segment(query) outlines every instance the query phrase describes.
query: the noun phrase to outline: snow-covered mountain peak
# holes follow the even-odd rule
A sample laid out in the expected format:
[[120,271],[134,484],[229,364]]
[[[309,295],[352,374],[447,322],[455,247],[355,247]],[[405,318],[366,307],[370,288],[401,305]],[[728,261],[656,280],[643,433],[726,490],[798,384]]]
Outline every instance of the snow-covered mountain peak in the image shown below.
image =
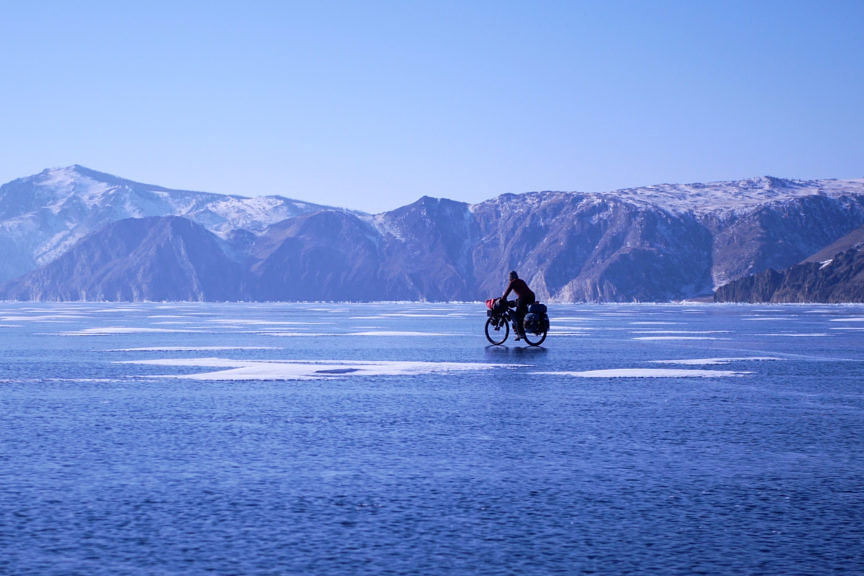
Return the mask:
[[600,194],[613,196],[636,203],[657,206],[674,213],[690,213],[701,215],[712,213],[723,214],[749,211],[761,205],[803,197],[824,195],[834,198],[847,194],[864,195],[864,179],[842,180],[796,180],[764,176],[733,181],[683,184],[662,184],[621,190]]
[[[30,182],[34,188],[51,191],[57,196],[74,194],[81,195],[86,195],[94,188],[101,190],[116,188],[135,183],[112,175],[95,171],[79,165],[74,165],[65,167],[47,169],[35,175],[14,181],[24,183]],[[159,189],[159,187],[151,186],[151,188]]]
[[239,228],[258,233],[271,224],[308,212],[320,210],[326,207],[275,196],[250,198],[242,196],[178,190],[131,181],[77,165],[48,169],[34,175],[18,179],[0,186],[0,248],[6,238],[21,257],[0,266],[1,281],[53,260],[83,237],[121,219],[166,216],[182,216],[202,225],[219,236],[226,237]]
[[251,197],[171,189],[124,179],[77,165],[48,169],[35,175],[19,179],[0,187],[0,219],[34,217],[47,209],[58,217],[93,219],[101,223],[129,217],[140,217],[173,215],[186,217],[203,225],[219,235],[225,235],[238,228],[259,231],[274,223],[303,213],[320,210],[326,207],[278,196]]
[[551,206],[560,207],[569,202],[576,202],[583,209],[596,208],[602,206],[610,207],[623,202],[641,209],[658,209],[679,215],[691,214],[699,218],[707,216],[725,218],[731,215],[743,215],[766,206],[806,197],[820,196],[824,198],[864,197],[864,179],[852,179],[800,180],[763,176],[730,181],[682,184],[661,184],[603,192],[571,192],[549,191],[518,194],[507,193],[468,207],[472,213],[488,210],[517,217],[543,210]]
[[41,187],[48,187],[56,189],[68,189],[73,186],[78,176],[75,167],[47,169],[37,175],[32,177],[35,185]]

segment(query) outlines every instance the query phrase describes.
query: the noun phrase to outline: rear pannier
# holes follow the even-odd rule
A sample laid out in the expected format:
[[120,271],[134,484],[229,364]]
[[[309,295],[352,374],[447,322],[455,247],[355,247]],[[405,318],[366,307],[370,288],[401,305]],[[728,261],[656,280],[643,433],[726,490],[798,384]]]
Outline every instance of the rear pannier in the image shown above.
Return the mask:
[[534,303],[529,306],[529,312],[525,316],[523,323],[526,332],[537,334],[548,331],[550,325],[547,313],[547,307],[541,303]]
[[536,314],[547,314],[547,306],[544,304],[538,302],[534,302],[529,307],[529,312]]

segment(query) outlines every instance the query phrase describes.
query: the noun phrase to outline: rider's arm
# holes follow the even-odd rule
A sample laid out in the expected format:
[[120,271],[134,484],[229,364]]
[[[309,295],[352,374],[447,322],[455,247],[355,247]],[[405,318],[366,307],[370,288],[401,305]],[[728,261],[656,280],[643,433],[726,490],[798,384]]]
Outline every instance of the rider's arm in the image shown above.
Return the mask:
[[509,294],[513,289],[513,282],[515,281],[510,281],[502,297],[502,300],[506,301],[506,299]]

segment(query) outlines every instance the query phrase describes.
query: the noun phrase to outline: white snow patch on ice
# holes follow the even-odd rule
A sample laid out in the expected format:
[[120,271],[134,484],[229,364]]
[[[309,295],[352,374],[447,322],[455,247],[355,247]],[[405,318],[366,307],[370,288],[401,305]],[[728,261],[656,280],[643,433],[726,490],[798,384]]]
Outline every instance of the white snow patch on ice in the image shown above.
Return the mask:
[[634,340],[649,341],[675,341],[679,340],[683,341],[688,340],[718,340],[719,338],[711,336],[679,336],[665,335],[663,336],[637,336],[633,338]]
[[55,315],[12,315],[0,317],[0,321],[17,322],[58,322],[77,319],[85,319],[89,317],[79,314],[59,314]]
[[685,365],[698,366],[719,365],[742,361],[778,361],[782,359],[775,357],[730,357],[728,358],[712,358],[690,359],[668,360],[656,360],[650,362],[660,364]]
[[702,331],[680,330],[634,330],[632,334],[644,334],[667,335],[703,335],[712,334],[729,333],[729,331],[723,330],[706,330]]
[[277,350],[281,349],[280,347],[266,346],[173,346],[154,346],[152,347],[120,348],[106,350],[109,352],[147,352],[180,351],[184,352],[191,351],[226,351],[237,350],[241,351],[262,350]]
[[67,336],[105,336],[110,335],[133,334],[166,333],[188,333],[199,332],[196,330],[181,330],[161,328],[131,327],[96,327],[73,331],[61,332],[60,335]]
[[299,331],[295,332],[273,331],[260,331],[258,332],[245,332],[243,333],[272,337],[318,337],[341,336],[345,334],[334,333],[312,332],[305,332]]
[[387,317],[414,318],[441,318],[443,314],[417,313],[384,313],[380,316]]
[[781,333],[772,333],[758,334],[755,336],[766,337],[826,337],[830,335],[827,333],[804,333],[786,332]]
[[512,365],[473,363],[404,361],[242,361],[219,358],[197,358],[193,359],[161,359],[119,362],[126,364],[180,367],[222,368],[218,371],[157,377],[162,378],[168,377],[197,380],[304,380],[348,375],[369,376],[403,376],[453,372],[486,370],[503,367],[512,367]]
[[383,330],[377,331],[363,331],[348,333],[347,336],[402,336],[406,337],[421,336],[455,336],[455,334],[449,333],[426,332],[412,331],[387,331]]
[[280,320],[276,321],[270,320],[244,319],[209,319],[208,321],[210,322],[229,325],[233,327],[242,325],[249,326],[292,326],[315,325],[320,325],[326,323],[318,322],[284,321]]
[[734,377],[751,374],[751,372],[745,371],[711,370],[688,369],[624,368],[608,369],[567,372],[538,372],[534,374],[568,376],[582,378],[689,378],[693,377],[702,378]]

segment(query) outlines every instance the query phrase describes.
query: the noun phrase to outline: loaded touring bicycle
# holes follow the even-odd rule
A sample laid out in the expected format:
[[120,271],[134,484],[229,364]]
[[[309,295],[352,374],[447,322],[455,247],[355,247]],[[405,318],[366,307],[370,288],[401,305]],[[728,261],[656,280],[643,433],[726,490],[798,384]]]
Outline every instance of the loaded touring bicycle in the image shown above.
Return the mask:
[[[488,341],[494,345],[503,344],[508,338],[512,324],[515,332],[517,318],[515,312],[510,309],[516,306],[515,301],[506,301],[499,298],[486,300],[487,312],[487,319],[485,327],[485,334]],[[546,306],[540,302],[529,305],[528,312],[521,323],[524,331],[524,340],[531,346],[538,346],[544,342],[549,329],[549,319]]]

